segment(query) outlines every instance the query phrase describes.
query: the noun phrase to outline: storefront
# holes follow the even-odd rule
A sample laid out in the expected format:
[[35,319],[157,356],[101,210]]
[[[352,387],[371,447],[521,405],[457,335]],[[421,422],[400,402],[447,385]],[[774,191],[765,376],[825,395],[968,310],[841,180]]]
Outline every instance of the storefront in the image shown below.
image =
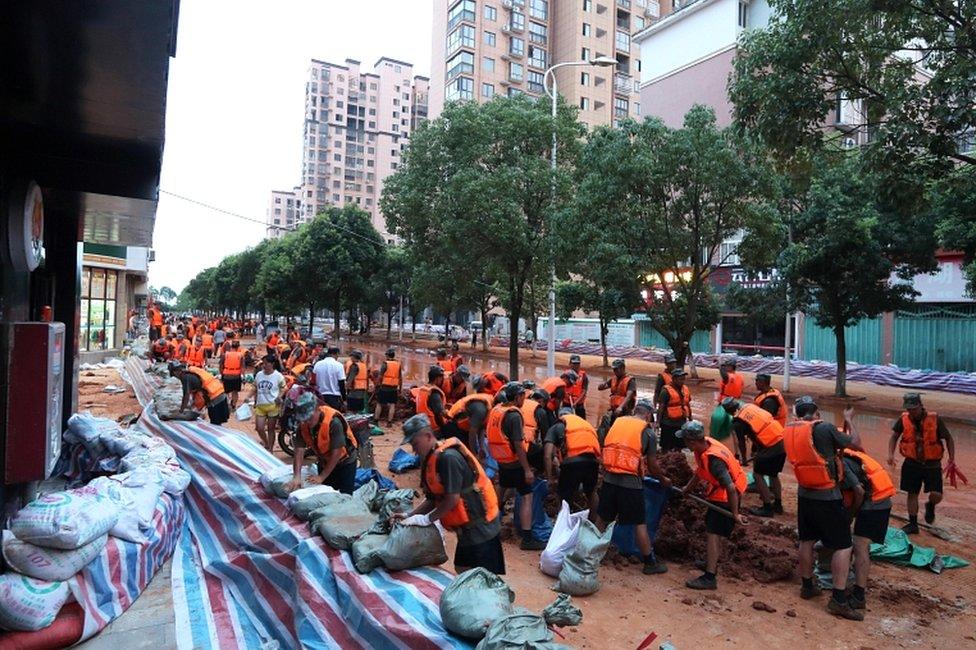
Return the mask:
[[80,311],[78,341],[79,351],[86,356],[97,356],[97,352],[121,349],[131,339],[130,319],[135,314],[144,314],[148,292],[146,282],[148,254],[147,248],[85,243],[81,276]]

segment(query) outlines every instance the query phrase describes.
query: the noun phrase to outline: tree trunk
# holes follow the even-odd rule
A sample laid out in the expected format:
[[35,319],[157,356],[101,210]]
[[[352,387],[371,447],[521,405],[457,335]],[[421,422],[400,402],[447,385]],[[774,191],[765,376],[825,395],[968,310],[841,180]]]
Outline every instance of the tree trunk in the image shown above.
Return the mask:
[[308,338],[312,338],[313,334],[312,334],[314,327],[314,302],[309,302],[309,321]]
[[835,324],[834,329],[836,344],[836,350],[837,368],[835,386],[835,395],[839,397],[846,397],[846,346],[845,329],[842,323],[840,326]]
[[445,347],[446,347],[449,337],[451,318],[450,312],[448,312],[445,322],[444,339]]
[[392,305],[389,305],[387,311],[387,321],[386,336],[386,340],[391,340],[391,332],[393,315],[394,309]]
[[522,283],[516,283],[513,277],[510,284],[510,295],[512,299],[512,305],[508,311],[510,327],[509,340],[509,376],[512,381],[517,381],[519,376],[519,340],[518,331],[523,305],[524,297],[522,293]]
[[341,300],[337,297],[333,305],[334,327],[333,337],[338,341],[340,338],[341,314]]
[[[482,327],[481,335],[482,337],[482,348],[483,352],[488,352],[488,344],[487,325],[488,309],[482,305],[480,309],[481,313],[482,321],[481,319]],[[474,335],[476,336],[476,332]]]
[[603,359],[603,367],[605,368],[609,366],[608,354],[606,340],[606,336],[608,327],[601,311],[599,314],[600,339]]

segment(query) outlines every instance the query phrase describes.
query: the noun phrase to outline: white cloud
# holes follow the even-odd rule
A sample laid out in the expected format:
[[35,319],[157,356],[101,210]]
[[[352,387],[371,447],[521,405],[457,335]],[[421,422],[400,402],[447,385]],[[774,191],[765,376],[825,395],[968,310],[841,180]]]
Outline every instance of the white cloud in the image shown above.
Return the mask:
[[[432,2],[426,0],[280,0],[276,2],[247,2],[227,0],[182,0],[176,57],[171,60],[161,189],[263,221],[269,190],[292,188],[300,179],[305,79],[311,58],[340,63],[351,57],[370,67],[382,55],[414,63],[414,74],[430,76]],[[265,227],[161,194],[154,234],[156,261],[150,265],[150,284],[181,289],[198,271],[217,264],[225,256],[260,242]]]

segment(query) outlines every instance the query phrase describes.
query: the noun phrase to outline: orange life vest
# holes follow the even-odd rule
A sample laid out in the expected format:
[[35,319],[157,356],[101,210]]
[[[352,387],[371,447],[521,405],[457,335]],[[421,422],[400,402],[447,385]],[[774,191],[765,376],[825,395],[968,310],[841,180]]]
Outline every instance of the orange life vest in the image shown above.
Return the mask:
[[207,333],[202,335],[202,347],[205,349],[214,349],[214,338],[212,334]]
[[667,393],[669,398],[665,414],[668,419],[675,421],[684,419],[687,420],[691,418],[691,412],[690,408],[691,400],[690,390],[687,385],[682,386],[680,394],[673,385],[667,385],[663,388]]
[[[500,404],[491,409],[487,421],[487,436],[490,455],[500,464],[508,464],[517,462],[518,458],[512,448],[510,441],[503,432],[502,425],[505,415],[510,412],[519,413],[519,406]],[[524,449],[528,451],[529,443],[527,438],[523,438],[522,444]]]
[[494,396],[497,394],[500,389],[504,386],[504,382],[496,376],[494,372],[484,373],[482,377],[482,387],[480,392]]
[[541,405],[535,400],[530,398],[526,398],[520,410],[523,420],[523,435],[530,443],[536,440],[538,429],[538,423],[536,417],[536,409]]
[[492,407],[492,398],[483,393],[475,393],[468,395],[454,403],[448,411],[448,417],[453,420],[462,431],[469,432],[469,420],[466,409],[469,403],[476,401],[482,402],[485,406],[487,411],[490,411]]
[[467,386],[463,379],[459,379],[456,385],[451,375],[446,375],[443,380],[442,387],[446,397],[446,405],[450,406],[467,395]]
[[463,357],[458,354],[453,354],[449,359],[452,365],[452,371],[456,371],[459,366],[463,365]]
[[477,523],[494,521],[499,515],[499,505],[494,486],[476,457],[455,437],[439,442],[425,460],[424,469],[421,475],[421,488],[428,497],[437,501],[445,495],[446,491],[436,469],[440,454],[450,449],[454,449],[463,456],[474,476],[474,483],[468,488],[462,489],[457,505],[439,519],[444,528],[453,529],[463,528]]
[[584,380],[586,376],[585,370],[580,369],[577,373],[577,381],[572,385],[566,387],[563,403],[571,406],[580,403],[583,396],[583,392]]
[[599,458],[601,452],[596,431],[586,420],[574,414],[568,414],[560,417],[566,428],[565,443],[561,451],[563,458],[570,458],[586,454]]
[[453,362],[448,359],[440,359],[435,363],[444,370],[446,374],[451,374],[454,370]]
[[180,351],[178,354],[179,361],[188,362],[189,351],[192,346],[191,341],[184,339],[179,342]]
[[770,389],[758,395],[754,399],[754,405],[759,406],[769,397],[775,397],[779,405],[779,409],[774,417],[775,420],[779,422],[781,426],[786,427],[788,409],[784,399],[780,391],[774,388]]
[[271,334],[267,339],[267,347],[276,347],[280,341],[280,337],[276,331],[275,333]]
[[605,471],[613,473],[635,475],[640,477],[644,475],[643,458],[641,444],[643,431],[648,427],[647,422],[640,418],[632,416],[621,416],[614,421],[605,438],[602,453],[602,460]]
[[167,338],[169,333],[170,333],[170,327],[166,324],[164,323],[159,326],[160,328],[160,333],[163,338]]
[[[849,449],[843,449],[843,455],[860,461],[871,488],[871,501],[877,503],[891,497],[897,492],[889,475],[882,465],[865,453]],[[845,503],[849,508],[853,501],[853,490],[842,490]]]
[[709,457],[716,457],[725,463],[739,495],[743,494],[747,486],[747,478],[741,466],[727,447],[718,441],[706,436],[705,441],[709,444],[704,451],[695,453],[697,468],[696,473],[699,478],[706,483],[707,490],[705,498],[710,501],[724,503],[729,501],[728,492],[711,473],[709,466]]
[[355,362],[350,359],[345,363],[345,371],[348,379],[351,368],[355,365],[357,368],[357,372],[355,377],[354,384],[351,389],[354,390],[367,390],[368,386],[368,370],[365,362],[361,361],[357,361]]
[[625,402],[631,384],[633,380],[629,375],[625,375],[623,378],[619,379],[615,376],[611,377],[610,382],[610,397],[609,401],[611,409],[615,409],[621,406]]
[[566,389],[568,384],[560,377],[549,377],[542,383],[541,388],[551,397],[546,404],[546,408],[555,413],[565,398],[565,391],[562,398],[557,399],[556,396],[557,391]]
[[179,359],[179,345],[175,339],[167,339],[167,345],[170,350],[170,357],[174,359]]
[[243,353],[232,351],[227,351],[223,357],[223,376],[234,377],[240,376],[242,372]]
[[728,380],[720,379],[720,391],[718,401],[720,402],[727,397],[731,397],[737,399],[742,396],[744,385],[742,377],[732,370],[728,373]]
[[299,340],[300,340],[300,335],[298,331],[294,330],[288,334],[288,341],[291,342],[295,342]]
[[921,462],[935,460],[941,460],[944,452],[943,443],[938,437],[937,428],[938,421],[936,412],[926,412],[922,422],[921,441],[918,440],[918,431],[908,412],[902,412],[901,421],[903,429],[899,444],[899,450],[904,457]]
[[793,467],[796,478],[799,485],[809,489],[824,490],[836,487],[837,482],[831,476],[828,470],[827,462],[817,451],[813,443],[813,427],[821,421],[812,421],[800,420],[787,425],[784,431],[784,440],[787,457]]
[[152,314],[152,319],[151,321],[154,327],[161,327],[163,324],[163,319],[162,312],[157,309],[153,309]]
[[331,440],[331,424],[334,418],[339,418],[345,429],[346,443],[340,452],[340,462],[350,456],[358,447],[358,442],[353,434],[350,426],[339,411],[326,405],[321,405],[318,410],[322,415],[322,419],[319,425],[314,440],[310,434],[310,426],[304,426],[300,427],[303,438],[307,446],[315,450],[318,455],[324,455],[329,452]]
[[430,397],[433,392],[440,394],[442,406],[445,404],[445,396],[443,392],[439,387],[431,385],[427,385],[419,387],[416,401],[416,412],[426,414],[430,422],[432,430],[436,433],[441,428],[436,419],[433,411],[428,404]]
[[203,346],[191,345],[187,351],[187,361],[188,365],[199,367],[203,367],[205,364],[205,356]]
[[153,345],[153,353],[160,356],[164,355],[169,350],[169,346],[165,340],[157,340]]
[[381,381],[381,385],[387,387],[397,387],[400,382],[400,363],[397,361],[389,359],[385,360],[386,369]]
[[670,386],[673,382],[672,374],[666,371],[662,371],[658,376],[663,380],[663,386]]
[[738,412],[735,417],[746,423],[753,432],[762,447],[769,448],[783,440],[783,427],[771,414],[754,404],[745,404]]
[[[224,394],[224,390],[222,382],[208,372],[199,367],[188,367],[187,372],[195,375],[200,378],[202,386],[201,392],[205,393],[209,401],[212,402],[217,398]],[[194,391],[195,393],[200,391]]]

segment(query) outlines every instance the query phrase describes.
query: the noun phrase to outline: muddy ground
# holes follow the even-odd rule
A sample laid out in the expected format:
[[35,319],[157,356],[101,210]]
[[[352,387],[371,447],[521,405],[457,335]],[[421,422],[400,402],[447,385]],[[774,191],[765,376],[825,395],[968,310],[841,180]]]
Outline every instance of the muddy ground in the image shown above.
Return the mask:
[[[643,576],[639,565],[611,553],[600,569],[601,590],[592,596],[573,599],[585,614],[581,626],[561,630],[565,643],[582,648],[634,648],[651,632],[679,647],[774,647],[788,645],[792,648],[976,647],[976,568],[950,569],[940,576],[926,571],[875,564],[868,592],[868,608],[864,622],[843,621],[825,612],[826,594],[817,602],[799,599],[799,580],[795,576],[795,483],[788,469],[784,477],[784,514],[767,521],[750,516],[750,524],[736,531],[719,566],[719,589],[714,592],[695,592],[684,587],[684,581],[699,574],[692,562],[703,557],[704,539],[701,508],[683,501],[669,504],[655,547],[671,569],[665,575]],[[504,541],[507,569],[505,578],[517,595],[516,604],[538,611],[554,599],[553,580],[538,570],[538,552],[521,551],[515,538]],[[947,543],[923,532],[914,541],[971,560],[976,559],[976,514],[968,504],[974,493],[972,486],[958,490],[948,488],[946,508],[940,508],[939,524],[951,530],[960,541]],[[79,409],[111,417],[139,411],[130,388],[123,396],[100,393],[102,382],[121,384],[113,370],[97,370],[88,375],[83,371],[79,383]],[[386,467],[402,436],[398,423],[373,440],[376,464],[388,476]],[[673,476],[688,471],[687,457],[675,453],[664,463]],[[417,470],[393,477],[399,487],[420,487]],[[228,426],[256,438],[252,422],[237,422],[233,417]],[[428,363],[424,352],[402,352],[420,369]],[[744,505],[758,505],[758,496],[747,494]],[[511,502],[506,508],[505,520],[511,519]],[[898,497],[895,511],[905,511]],[[279,450],[276,456],[288,460]]]

